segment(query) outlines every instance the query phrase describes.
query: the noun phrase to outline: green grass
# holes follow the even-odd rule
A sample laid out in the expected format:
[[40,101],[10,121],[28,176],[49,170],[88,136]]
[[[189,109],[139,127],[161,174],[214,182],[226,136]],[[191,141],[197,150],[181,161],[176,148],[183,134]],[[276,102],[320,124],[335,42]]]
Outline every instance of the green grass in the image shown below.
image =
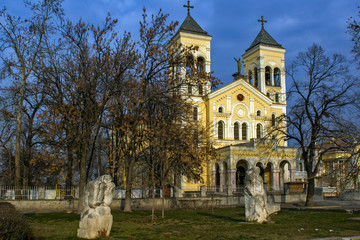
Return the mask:
[[[114,221],[111,233],[109,239],[304,239],[325,237],[346,236],[360,236],[360,221],[348,221],[347,219],[353,217],[360,217],[360,213],[351,215],[344,212],[330,212],[298,211],[282,210],[276,215],[272,216],[271,222],[263,224],[249,223],[245,223],[244,208],[229,208],[227,209],[201,210],[174,210],[165,212],[165,219],[157,218],[155,223],[151,224],[150,211],[136,211],[131,213],[113,212]],[[30,214],[26,215],[36,236],[41,238],[50,239],[76,239],[76,233],[79,221],[79,215],[62,213],[53,213],[51,214]],[[156,212],[157,216],[161,216],[161,212]]]

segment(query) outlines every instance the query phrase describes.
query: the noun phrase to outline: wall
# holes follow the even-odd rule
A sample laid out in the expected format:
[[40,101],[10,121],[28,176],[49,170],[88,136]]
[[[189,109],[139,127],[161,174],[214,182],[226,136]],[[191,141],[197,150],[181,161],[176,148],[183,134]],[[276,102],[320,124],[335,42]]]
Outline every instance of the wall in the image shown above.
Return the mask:
[[[165,209],[186,208],[202,208],[223,207],[244,206],[244,196],[215,196],[213,197],[181,198],[177,198],[165,199],[164,203]],[[78,205],[78,200],[71,199],[73,200],[23,200],[1,201],[0,202],[8,202],[14,205],[16,209],[22,212],[28,213],[51,212],[76,212]],[[297,203],[305,201],[305,194],[289,194],[287,195],[274,195],[275,202],[280,203]],[[145,199],[132,199],[132,206],[134,210],[150,210],[153,204],[153,200],[150,197]],[[124,199],[115,199],[111,205],[111,209],[117,211],[122,210],[124,206]],[[162,205],[162,199],[159,198],[154,199],[154,203],[156,209],[161,209]]]

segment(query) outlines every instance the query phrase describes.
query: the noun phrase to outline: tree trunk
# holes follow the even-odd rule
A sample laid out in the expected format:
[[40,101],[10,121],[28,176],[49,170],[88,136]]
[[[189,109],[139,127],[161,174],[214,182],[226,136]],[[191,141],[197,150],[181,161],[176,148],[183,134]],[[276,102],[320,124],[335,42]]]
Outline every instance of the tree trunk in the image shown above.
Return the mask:
[[164,219],[164,215],[165,209],[164,210],[165,205],[164,207],[165,203],[165,187],[163,183],[162,186],[162,219]]
[[306,199],[305,206],[313,206],[314,204],[314,195],[315,183],[314,178],[310,178],[308,179],[307,194]]
[[78,213],[80,213],[82,212],[84,196],[84,193],[87,180],[86,171],[86,161],[87,145],[85,142],[82,147],[81,153],[80,166],[80,173],[79,192],[79,198],[78,209]]
[[130,212],[132,211],[131,206],[131,196],[132,184],[131,186],[132,178],[132,171],[131,169],[127,169],[126,172],[127,172],[126,177],[126,190],[125,199],[124,208],[124,212]]
[[15,176],[14,185],[16,186],[20,186],[21,178],[21,139],[22,123],[23,103],[24,99],[25,87],[26,82],[25,75],[26,74],[22,73],[21,88],[20,86],[19,95],[18,108],[17,112],[16,129],[16,134],[15,163]]

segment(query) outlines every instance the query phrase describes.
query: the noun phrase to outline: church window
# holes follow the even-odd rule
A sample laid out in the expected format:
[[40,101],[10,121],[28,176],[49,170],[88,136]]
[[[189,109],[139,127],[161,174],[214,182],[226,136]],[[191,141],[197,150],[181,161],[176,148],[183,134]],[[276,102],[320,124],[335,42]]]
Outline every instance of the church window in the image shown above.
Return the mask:
[[200,57],[198,57],[197,60],[197,69],[198,73],[201,73],[205,71],[205,62],[204,58]]
[[247,125],[248,124],[244,123],[242,125],[242,140],[247,140]]
[[234,125],[234,140],[239,140],[239,123],[236,122]]
[[304,171],[303,165],[304,164],[300,162],[299,165],[299,171]]
[[224,123],[223,121],[219,121],[218,124],[218,139],[224,139]]
[[277,102],[278,104],[279,100],[279,94],[277,92],[275,95],[275,102]]
[[262,132],[262,128],[261,124],[257,124],[256,127],[256,138],[259,139],[261,138]]
[[195,107],[193,109],[193,120],[196,121],[198,120],[198,109],[199,108]]
[[275,114],[272,114],[271,119],[271,126],[275,126],[276,124],[276,119]]
[[219,107],[218,110],[219,113],[223,113],[223,107]]
[[203,85],[201,84],[200,83],[198,87],[199,93],[199,95],[203,95]]
[[258,110],[256,115],[259,116],[261,116],[261,112],[262,111]]
[[252,71],[249,71],[248,76],[249,82],[252,86],[253,84],[253,76]]
[[274,85],[279,87],[280,85],[280,70],[279,68],[275,68],[274,71]]
[[186,59],[186,75],[190,75],[192,73],[192,69],[194,66],[194,61],[192,56],[188,56]]
[[266,68],[265,66],[265,80],[266,86],[271,86],[271,69],[268,65]]
[[192,86],[189,82],[188,87],[188,94],[192,94]]
[[267,97],[271,98],[270,97],[270,93],[268,92],[266,93]]
[[258,74],[257,68],[255,68],[254,71],[254,85],[257,89],[259,87],[259,83]]

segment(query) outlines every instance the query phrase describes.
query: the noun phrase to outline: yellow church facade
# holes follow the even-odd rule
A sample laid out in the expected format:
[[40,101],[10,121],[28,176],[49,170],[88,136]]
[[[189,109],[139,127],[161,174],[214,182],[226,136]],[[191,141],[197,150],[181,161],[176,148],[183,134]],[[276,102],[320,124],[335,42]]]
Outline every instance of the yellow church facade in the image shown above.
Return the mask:
[[[184,178],[179,186],[183,191],[196,188],[204,184],[210,189],[220,192],[232,190],[232,192],[240,191],[243,187],[245,179],[245,172],[250,168],[259,167],[268,189],[277,190],[283,189],[285,183],[295,181],[296,165],[296,149],[287,147],[287,142],[276,140],[277,136],[273,136],[273,140],[263,141],[268,129],[275,125],[277,117],[286,113],[285,49],[271,37],[264,27],[265,20],[261,19],[261,30],[250,46],[242,55],[243,61],[237,59],[238,67],[232,82],[214,91],[210,91],[210,83],[195,85],[191,83],[183,84],[180,92],[193,103],[194,121],[199,121],[208,130],[209,136],[218,154],[217,160],[208,162],[203,176],[204,183],[195,183],[189,182]],[[200,27],[188,12],[187,16],[172,41],[183,46],[195,46],[197,50],[192,53],[193,62],[199,70],[210,74],[211,68],[211,43],[212,37]],[[182,67],[183,75],[185,77],[186,68]]]

